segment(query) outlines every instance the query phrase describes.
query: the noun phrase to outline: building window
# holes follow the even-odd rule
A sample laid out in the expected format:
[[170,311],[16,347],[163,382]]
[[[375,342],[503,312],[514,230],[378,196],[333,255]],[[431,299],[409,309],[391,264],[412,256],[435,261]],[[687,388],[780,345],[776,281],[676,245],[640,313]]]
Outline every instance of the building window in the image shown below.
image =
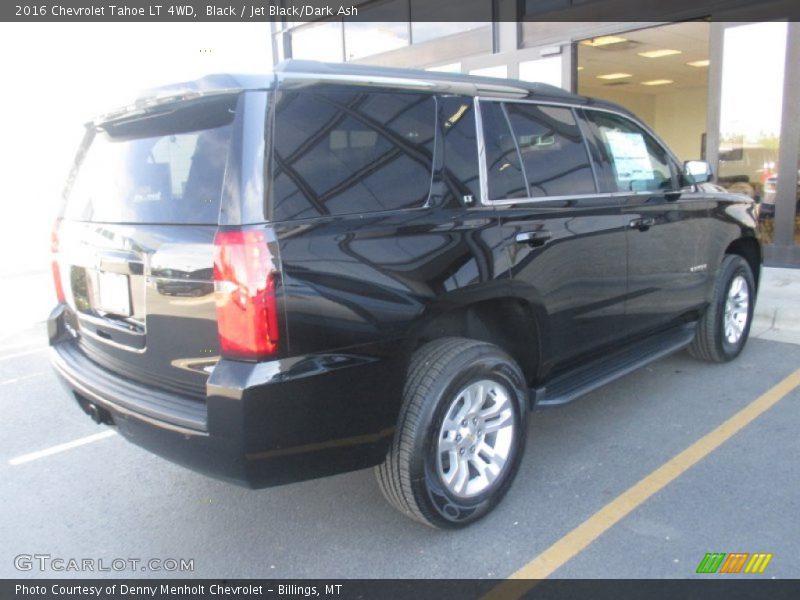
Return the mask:
[[561,56],[555,56],[534,60],[519,63],[519,79],[525,81],[545,83],[559,87],[562,87],[562,60]]
[[489,77],[500,78],[508,78],[508,70],[507,65],[497,65],[494,66],[476,69],[470,71],[469,73],[472,75]]
[[571,8],[573,4],[581,4],[592,0],[525,0],[522,3],[522,19],[531,18],[537,15],[556,11],[565,10]]
[[[787,22],[768,22],[728,27],[724,35],[721,96],[720,101],[720,135],[718,182],[732,192],[742,193],[767,201],[769,181],[779,168],[777,163],[780,143],[783,86],[787,33]],[[772,229],[769,223],[761,230],[764,242],[772,242]],[[753,86],[752,77],[758,81]]]
[[359,8],[358,21],[347,20],[344,25],[345,47],[345,59],[349,61],[398,49],[409,45],[410,41],[409,30],[409,7],[408,0],[389,0],[381,2],[367,4]]
[[[437,0],[433,2],[429,0],[410,0],[412,43],[415,44],[483,28],[487,31],[487,40],[491,37],[492,7],[493,2],[471,2],[465,3],[460,0]],[[464,19],[462,22],[439,22],[430,20],[443,13],[443,9],[452,14]]]
[[461,63],[459,62],[446,64],[434,66],[425,68],[428,71],[436,72],[457,73],[461,73]]
[[353,22],[347,21],[344,26],[346,60],[353,60],[368,56],[375,55],[407,46],[409,41],[408,23],[398,22]]
[[414,44],[422,43],[428,41],[483,28],[489,29],[485,22],[421,22],[413,21],[411,25],[412,39]]
[[343,25],[341,21],[331,21],[301,27],[291,30],[291,46],[292,58],[298,59],[315,60],[330,62],[343,62]]

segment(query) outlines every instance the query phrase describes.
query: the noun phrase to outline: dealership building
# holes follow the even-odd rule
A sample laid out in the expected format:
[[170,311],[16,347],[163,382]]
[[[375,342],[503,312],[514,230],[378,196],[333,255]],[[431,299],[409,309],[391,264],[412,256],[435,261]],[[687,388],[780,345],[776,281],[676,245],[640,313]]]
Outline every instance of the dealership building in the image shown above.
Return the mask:
[[774,265],[800,266],[800,224],[798,182],[800,135],[800,22],[773,20],[784,3],[706,2],[675,0],[653,9],[646,22],[610,21],[615,9],[621,15],[630,2],[597,2],[593,0],[495,0],[483,4],[450,2],[461,22],[430,21],[430,3],[424,0],[358,1],[360,21],[273,22],[272,41],[274,62],[289,58],[420,68],[549,83],[571,91],[620,103],[640,117],[684,160],[703,158],[710,163],[720,185],[758,199],[766,261]]

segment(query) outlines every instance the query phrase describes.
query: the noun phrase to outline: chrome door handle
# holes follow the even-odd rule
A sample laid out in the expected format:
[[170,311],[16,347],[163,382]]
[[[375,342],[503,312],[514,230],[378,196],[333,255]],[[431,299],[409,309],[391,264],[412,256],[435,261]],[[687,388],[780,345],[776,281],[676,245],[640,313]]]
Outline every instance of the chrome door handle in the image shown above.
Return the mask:
[[550,232],[546,230],[539,230],[537,231],[524,232],[516,234],[515,239],[516,243],[521,244],[526,244],[533,247],[539,247],[545,245],[552,237]]
[[629,221],[629,228],[633,229],[637,229],[640,231],[646,231],[657,223],[655,218],[639,218]]

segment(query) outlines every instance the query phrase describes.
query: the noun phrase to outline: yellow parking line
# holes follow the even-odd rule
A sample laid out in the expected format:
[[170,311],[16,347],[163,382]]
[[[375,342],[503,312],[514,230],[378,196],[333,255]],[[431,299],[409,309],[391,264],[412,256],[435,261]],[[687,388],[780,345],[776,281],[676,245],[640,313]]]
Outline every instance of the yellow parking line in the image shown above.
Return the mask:
[[537,580],[546,578],[587,547],[600,536],[652,496],[700,461],[791,392],[800,385],[800,368],[679,454],[648,475],[590,517],[510,576],[509,580],[500,584],[486,595],[484,599],[516,598],[534,586]]

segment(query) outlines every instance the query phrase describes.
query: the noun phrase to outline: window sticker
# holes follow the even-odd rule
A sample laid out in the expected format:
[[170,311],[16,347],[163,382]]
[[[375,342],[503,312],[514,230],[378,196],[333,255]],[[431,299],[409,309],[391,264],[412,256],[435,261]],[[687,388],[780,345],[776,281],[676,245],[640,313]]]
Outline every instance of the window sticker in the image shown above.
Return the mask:
[[642,134],[617,131],[604,131],[603,134],[613,157],[618,182],[623,182],[647,180],[653,180],[655,177],[644,138]]

